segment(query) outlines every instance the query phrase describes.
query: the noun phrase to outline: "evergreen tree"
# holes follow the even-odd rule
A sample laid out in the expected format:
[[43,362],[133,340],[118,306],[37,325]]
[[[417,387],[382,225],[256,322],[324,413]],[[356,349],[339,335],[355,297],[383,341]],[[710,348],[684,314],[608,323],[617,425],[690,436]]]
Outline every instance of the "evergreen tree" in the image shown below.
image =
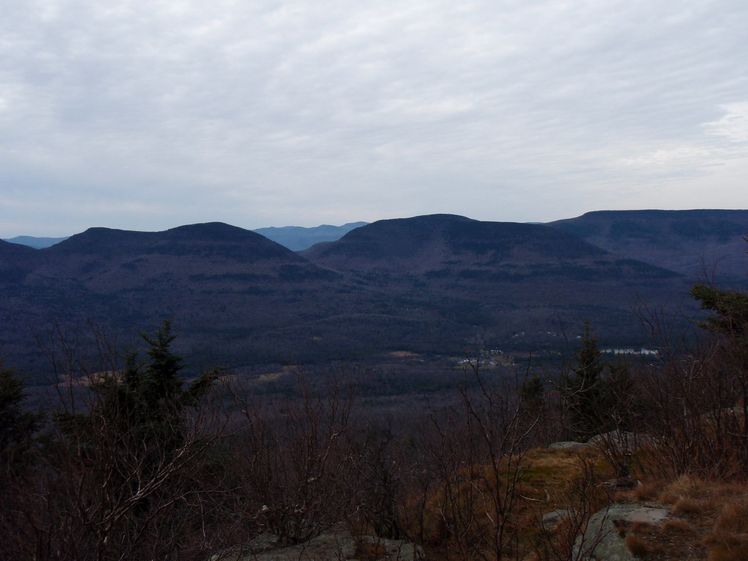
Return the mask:
[[0,469],[6,472],[15,470],[20,466],[31,444],[33,435],[38,428],[41,416],[23,410],[23,402],[25,398],[23,384],[14,374],[11,370],[4,368],[0,365]]
[[[216,373],[206,374],[185,389],[181,379],[182,359],[172,351],[173,336],[168,321],[155,334],[142,336],[147,345],[142,361],[135,352],[126,356],[124,367],[119,371],[91,378],[91,406],[85,413],[60,415],[57,421],[62,436],[51,447],[52,458],[58,458],[63,488],[75,487],[79,496],[74,499],[87,506],[74,515],[82,534],[96,545],[96,559],[154,559],[152,551],[140,551],[141,544],[152,544],[143,535],[170,536],[172,522],[163,518],[168,510],[175,516],[174,529],[180,526],[179,516],[190,511],[187,498],[201,491],[194,487],[193,470],[199,469],[209,449],[210,435],[200,430],[200,416],[189,411],[210,387]],[[167,550],[175,545],[166,543],[162,546]]]
[[602,403],[603,407],[604,417],[610,427],[623,431],[633,431],[635,427],[635,422],[638,411],[636,405],[636,386],[630,372],[628,364],[623,363],[609,365],[609,375],[604,379],[603,390],[604,394]]
[[95,405],[87,415],[58,415],[57,422],[64,433],[87,442],[97,430],[97,426],[105,425],[115,431],[120,446],[141,449],[144,457],[162,457],[179,447],[183,439],[183,422],[181,414],[184,408],[196,405],[198,401],[210,388],[218,373],[210,372],[202,375],[184,391],[180,373],[183,368],[182,359],[170,349],[175,337],[171,332],[170,322],[164,321],[160,329],[153,335],[142,334],[142,338],[148,344],[147,359],[144,363],[139,363],[137,353],[131,353],[126,356],[124,370],[120,373],[105,376],[95,381],[90,387],[96,396]]
[[703,309],[709,310],[716,313],[702,324],[705,328],[715,333],[728,336],[733,339],[748,336],[748,293],[722,290],[702,284],[697,284],[692,288],[691,293],[696,299],[700,301]]
[[702,284],[696,284],[691,291],[692,295],[701,302],[702,308],[715,313],[701,325],[705,328],[720,337],[722,341],[722,353],[725,361],[724,365],[730,373],[730,377],[741,397],[742,414],[743,418],[742,436],[746,442],[745,450],[748,450],[748,293],[733,291],[722,290]]
[[110,408],[125,421],[135,436],[145,442],[154,442],[157,446],[177,447],[181,438],[181,423],[180,414],[185,406],[193,406],[210,388],[216,377],[216,372],[210,372],[202,375],[184,391],[180,373],[183,368],[183,359],[171,351],[171,346],[176,337],[172,334],[170,321],[164,321],[160,329],[153,335],[143,334],[142,338],[148,345],[146,364],[138,364],[137,354],[128,355],[123,376],[114,379],[108,377],[97,390],[101,392],[103,408]]
[[520,396],[524,410],[532,417],[537,417],[541,415],[543,410],[545,399],[545,389],[542,379],[536,374],[524,380],[520,389]]
[[161,327],[153,337],[143,333],[142,337],[149,346],[147,353],[150,359],[137,382],[139,396],[145,406],[152,412],[156,412],[159,408],[169,404],[181,404],[182,384],[179,374],[183,367],[181,358],[173,353],[170,348],[175,338],[171,331],[171,325],[169,321],[164,321]]
[[581,344],[576,357],[576,363],[570,375],[565,376],[562,382],[562,391],[570,416],[571,426],[576,438],[585,440],[598,433],[604,426],[602,415],[604,396],[602,375],[605,369],[598,346],[596,338],[592,335],[589,323],[585,323]]

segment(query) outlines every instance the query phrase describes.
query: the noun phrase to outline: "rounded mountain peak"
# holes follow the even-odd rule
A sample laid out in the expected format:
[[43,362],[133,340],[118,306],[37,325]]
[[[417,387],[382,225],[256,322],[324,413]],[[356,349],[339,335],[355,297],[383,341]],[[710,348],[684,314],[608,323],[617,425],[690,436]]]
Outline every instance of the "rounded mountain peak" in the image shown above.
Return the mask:
[[163,236],[173,239],[188,239],[203,240],[226,241],[239,241],[254,240],[259,242],[268,241],[264,237],[257,234],[255,232],[221,222],[206,222],[180,226],[162,232]]
[[561,233],[546,226],[511,222],[483,222],[456,215],[428,215],[405,219],[383,220],[354,230],[336,242],[315,246],[303,254],[313,261],[332,268],[372,269],[422,271],[460,263],[483,262],[496,262],[510,260],[567,259],[588,258],[601,255],[604,251],[573,236]]
[[286,261],[297,261],[302,259],[289,250],[254,232],[220,222],[210,222],[181,226],[160,232],[143,232],[94,227],[89,229],[45,250],[50,255],[67,255],[74,254],[99,255],[103,258],[119,255],[131,255],[144,254],[222,256],[229,258],[247,260],[270,259],[278,259]]

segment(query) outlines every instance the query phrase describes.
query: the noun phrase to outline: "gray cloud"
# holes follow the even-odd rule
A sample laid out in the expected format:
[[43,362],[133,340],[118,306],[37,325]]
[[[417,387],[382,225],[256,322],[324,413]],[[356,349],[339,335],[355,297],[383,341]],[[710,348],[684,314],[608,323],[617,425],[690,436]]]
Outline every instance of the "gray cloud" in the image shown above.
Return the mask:
[[94,224],[153,230],[193,221],[224,220],[245,227],[364,220],[433,212],[454,212],[485,219],[542,221],[598,208],[748,207],[748,41],[748,5],[741,0],[701,1],[437,1],[351,3],[346,1],[212,1],[94,2],[90,0],[0,0],[0,237],[22,233],[67,234]]

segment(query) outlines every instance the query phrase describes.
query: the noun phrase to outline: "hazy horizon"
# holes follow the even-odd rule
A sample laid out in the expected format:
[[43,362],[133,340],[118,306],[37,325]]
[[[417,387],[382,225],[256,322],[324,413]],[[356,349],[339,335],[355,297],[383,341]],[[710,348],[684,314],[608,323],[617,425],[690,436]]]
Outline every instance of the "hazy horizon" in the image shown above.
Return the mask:
[[[218,220],[200,220],[196,222],[170,225],[165,227],[152,230],[123,227],[116,228],[101,224],[94,224],[86,226],[78,231],[53,235],[39,235],[32,233],[20,233],[0,236],[0,239],[7,240],[26,237],[37,238],[63,239],[85,231],[90,228],[97,228],[97,227],[146,232],[163,231],[182,226],[219,222],[225,222]],[[640,208],[638,209],[599,209],[584,211],[578,215],[561,217],[548,220],[531,221],[482,219],[483,221],[498,222],[516,222],[523,223],[544,224],[559,220],[575,218],[593,212],[622,211],[640,212],[645,211],[727,211],[735,210],[739,211],[748,210],[748,208],[700,208],[682,209],[660,208]],[[347,220],[338,224],[323,223],[304,226],[297,224],[289,224],[251,227],[227,222],[227,224],[248,230],[255,231],[268,229],[297,228],[341,227],[357,223],[368,224],[381,220],[411,218],[428,214],[422,213],[411,216],[396,216],[384,217],[369,221]],[[470,219],[480,220],[471,216],[465,216]],[[433,213],[437,214],[456,214],[454,213]]]
[[378,3],[367,6],[342,2],[260,1],[245,5],[223,0],[206,5],[195,1],[159,0],[147,8],[131,0],[111,5],[82,0],[4,2],[0,40],[0,237],[66,235],[93,225],[153,231],[211,219],[253,229],[270,226],[334,224],[420,214],[453,213],[484,220],[535,222],[577,216],[591,209],[662,208],[748,208],[748,40],[748,4],[736,0],[566,3],[558,0],[455,3],[444,2]]

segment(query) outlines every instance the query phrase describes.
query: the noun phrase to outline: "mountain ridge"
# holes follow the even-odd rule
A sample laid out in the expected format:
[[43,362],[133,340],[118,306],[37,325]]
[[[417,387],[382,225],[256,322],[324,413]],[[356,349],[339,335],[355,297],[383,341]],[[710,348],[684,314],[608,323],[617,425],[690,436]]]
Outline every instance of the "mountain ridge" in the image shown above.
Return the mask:
[[592,322],[600,336],[615,344],[642,345],[637,311],[643,304],[658,309],[684,306],[682,318],[698,312],[688,296],[690,276],[603,249],[576,235],[550,225],[478,221],[458,215],[427,215],[375,222],[352,230],[340,239],[296,253],[256,233],[222,223],[187,225],[160,232],[136,232],[94,227],[51,248],[36,250],[8,243],[0,244],[0,278],[6,298],[0,299],[0,315],[6,328],[0,335],[0,352],[19,366],[36,371],[43,370],[43,358],[32,344],[60,326],[67,331],[93,322],[125,340],[169,317],[178,331],[183,351],[190,361],[204,363],[217,356],[230,366],[266,362],[318,362],[368,357],[398,349],[422,353],[460,354],[478,336],[496,348],[534,350],[557,348],[567,327]]
[[[324,224],[314,227],[288,226],[258,228],[253,231],[293,251],[300,251],[306,249],[312,245],[325,241],[334,241],[353,229],[368,224],[364,222],[351,222],[339,226]],[[15,244],[27,246],[36,249],[44,249],[60,243],[70,238],[71,236],[53,238],[22,235],[2,240]]]
[[632,258],[674,270],[695,280],[722,280],[732,283],[745,282],[748,277],[748,258],[745,251],[744,236],[748,235],[748,210],[699,209],[680,211],[650,209],[631,211],[592,211],[575,218],[551,222],[549,226],[577,236],[595,245],[628,258]]
[[208,222],[181,226],[161,231],[152,232],[136,231],[94,227],[73,236],[54,246],[40,250],[44,255],[55,255],[104,251],[114,251],[121,253],[144,251],[158,253],[188,254],[209,247],[227,250],[233,246],[235,254],[244,253],[243,257],[251,257],[255,259],[260,256],[267,258],[280,257],[293,261],[299,261],[298,256],[293,252],[255,232],[219,222]]
[[[559,232],[544,225],[521,223],[480,221],[457,215],[440,214],[378,221],[350,232],[338,241],[314,246],[301,254],[316,264],[338,270],[373,271],[397,271],[405,268],[410,274],[433,274],[461,267],[475,271],[476,267],[498,271],[506,269],[551,263],[565,265],[576,263],[592,266],[615,260],[608,252],[575,236]],[[638,267],[640,272],[648,270],[653,274],[667,277],[671,272],[641,263]]]

